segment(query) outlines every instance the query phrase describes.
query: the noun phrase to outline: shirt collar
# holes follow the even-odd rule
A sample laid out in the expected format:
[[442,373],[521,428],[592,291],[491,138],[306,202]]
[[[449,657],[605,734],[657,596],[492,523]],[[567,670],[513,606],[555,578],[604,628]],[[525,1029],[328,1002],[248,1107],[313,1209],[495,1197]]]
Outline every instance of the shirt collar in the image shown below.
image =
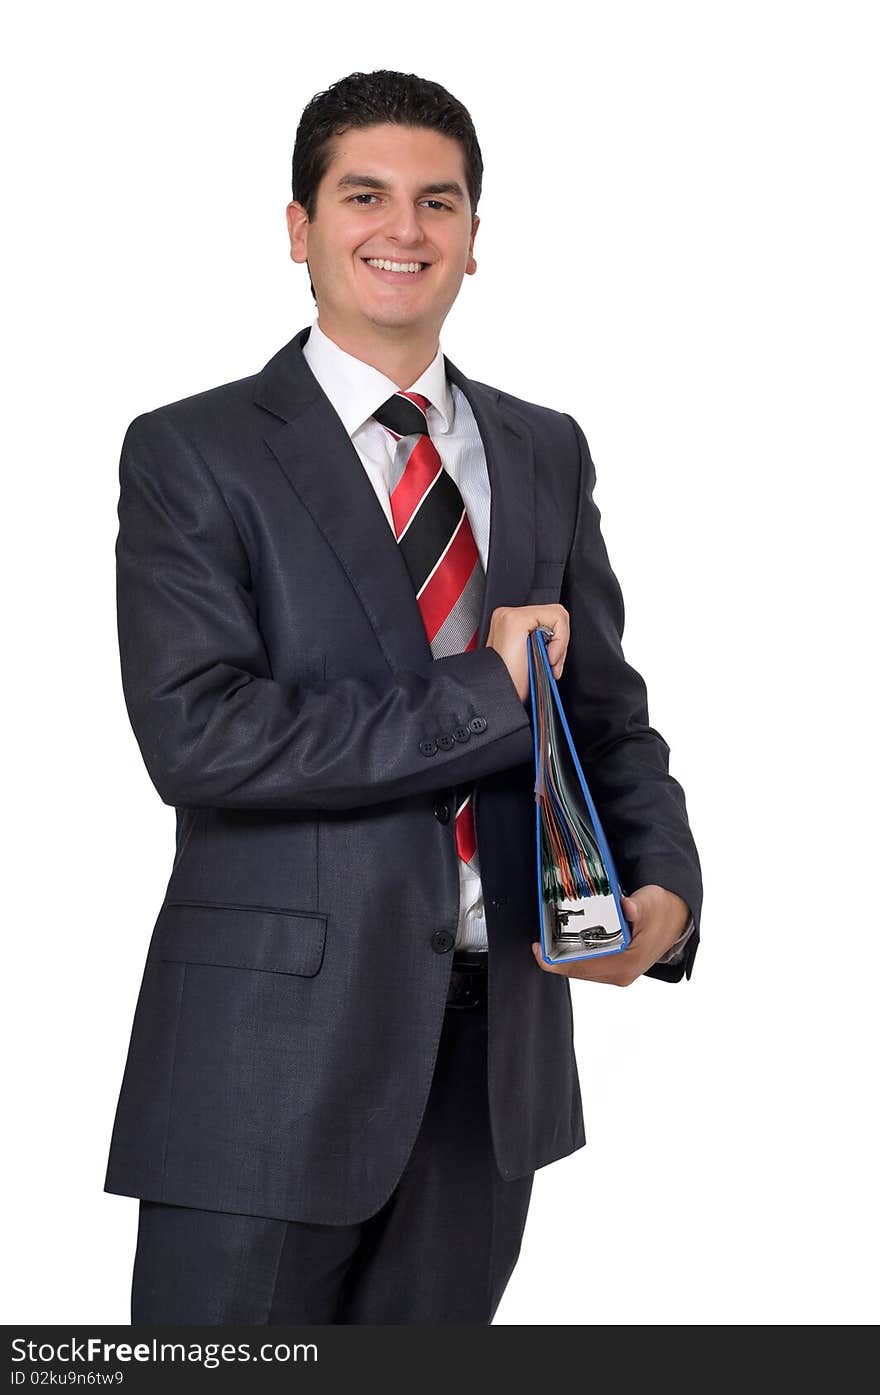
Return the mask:
[[[358,430],[389,397],[399,390],[398,385],[376,368],[344,350],[322,331],[316,317],[302,350],[311,370],[340,417],[350,437]],[[437,354],[420,376],[406,390],[420,393],[429,399],[428,421],[431,434],[445,434],[451,428],[454,412],[452,395],[446,374],[442,347],[438,346]]]

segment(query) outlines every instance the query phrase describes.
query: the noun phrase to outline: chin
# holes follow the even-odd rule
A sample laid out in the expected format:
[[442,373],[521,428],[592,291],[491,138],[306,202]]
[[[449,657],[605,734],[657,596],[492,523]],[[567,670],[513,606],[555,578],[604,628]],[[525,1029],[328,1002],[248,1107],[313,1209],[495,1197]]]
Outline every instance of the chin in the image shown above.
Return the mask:
[[375,324],[390,327],[402,327],[420,324],[424,318],[423,314],[416,315],[406,309],[390,307],[370,307],[366,312],[367,317]]

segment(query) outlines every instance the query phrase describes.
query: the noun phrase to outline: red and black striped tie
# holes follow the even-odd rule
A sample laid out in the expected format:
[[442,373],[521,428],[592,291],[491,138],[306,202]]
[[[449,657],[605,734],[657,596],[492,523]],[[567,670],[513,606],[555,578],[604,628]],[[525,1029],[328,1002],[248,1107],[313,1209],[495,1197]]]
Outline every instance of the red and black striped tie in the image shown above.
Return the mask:
[[[426,412],[430,401],[420,393],[398,391],[372,414],[396,441],[390,488],[390,501],[395,534],[412,580],[434,659],[476,648],[485,577],[483,567],[460,491],[444,466],[429,434]],[[458,793],[455,828],[457,850],[462,860],[479,873],[471,788]]]

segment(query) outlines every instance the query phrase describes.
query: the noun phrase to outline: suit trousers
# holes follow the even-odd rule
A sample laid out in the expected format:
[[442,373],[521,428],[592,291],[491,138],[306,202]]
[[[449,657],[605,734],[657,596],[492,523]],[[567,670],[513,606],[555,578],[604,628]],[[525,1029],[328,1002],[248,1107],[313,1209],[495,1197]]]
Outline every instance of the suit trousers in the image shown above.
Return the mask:
[[376,1213],[356,1224],[329,1225],[199,1209],[141,1200],[131,1299],[131,1323],[208,1324],[347,1324],[491,1323],[519,1255],[535,1173],[511,1180],[502,1179],[495,1161],[488,1114],[487,953],[455,952],[450,985],[429,1097],[412,1151],[391,1196]]

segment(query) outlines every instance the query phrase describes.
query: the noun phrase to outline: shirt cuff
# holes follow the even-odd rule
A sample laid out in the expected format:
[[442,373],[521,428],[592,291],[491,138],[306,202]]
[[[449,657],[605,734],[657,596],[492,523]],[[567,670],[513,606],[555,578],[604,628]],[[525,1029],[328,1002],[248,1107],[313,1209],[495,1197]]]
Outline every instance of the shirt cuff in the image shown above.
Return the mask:
[[692,914],[682,934],[670,948],[655,962],[661,964],[668,964],[672,965],[680,963],[683,958],[685,948],[694,930],[694,919]]

